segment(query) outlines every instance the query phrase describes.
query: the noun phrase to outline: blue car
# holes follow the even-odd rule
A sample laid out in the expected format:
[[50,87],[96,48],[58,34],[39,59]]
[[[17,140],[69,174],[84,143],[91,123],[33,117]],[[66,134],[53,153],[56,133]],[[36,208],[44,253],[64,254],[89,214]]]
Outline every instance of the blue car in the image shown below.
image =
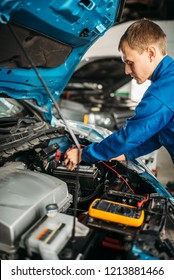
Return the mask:
[[[124,8],[124,1],[120,0],[66,0],[62,1],[34,0],[2,0],[0,4],[0,182],[0,260],[74,260],[85,259],[89,260],[108,259],[118,260],[153,259],[174,259],[174,198],[158,181],[142,162],[138,160],[125,162],[97,162],[93,164],[82,163],[73,171],[69,171],[64,164],[64,153],[68,149],[84,147],[94,141],[100,141],[112,132],[104,128],[64,119],[57,101],[71,77],[82,57],[91,45],[111,27],[119,22]],[[56,109],[56,116],[52,113]]]

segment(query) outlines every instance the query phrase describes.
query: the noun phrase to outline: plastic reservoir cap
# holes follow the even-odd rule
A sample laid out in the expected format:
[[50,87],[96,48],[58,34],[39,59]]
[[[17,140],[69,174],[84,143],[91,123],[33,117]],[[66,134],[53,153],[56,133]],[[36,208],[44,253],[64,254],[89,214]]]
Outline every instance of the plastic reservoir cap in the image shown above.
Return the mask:
[[58,211],[58,205],[55,203],[51,203],[53,204],[48,204],[46,207],[47,215],[50,216],[54,216],[54,213],[55,215]]

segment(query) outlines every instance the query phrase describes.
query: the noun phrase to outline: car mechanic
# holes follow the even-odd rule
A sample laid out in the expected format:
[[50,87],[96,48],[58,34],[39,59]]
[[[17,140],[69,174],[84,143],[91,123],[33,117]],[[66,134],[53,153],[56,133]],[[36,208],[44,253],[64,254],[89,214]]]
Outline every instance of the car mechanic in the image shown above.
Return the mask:
[[78,149],[73,149],[66,151],[65,155],[64,162],[69,170],[73,170],[82,160],[85,162],[92,162],[114,160],[132,160],[158,149],[162,146],[166,148],[174,163],[174,99],[173,95],[174,91],[174,60],[167,53],[166,35],[159,25],[152,21],[147,19],[140,19],[130,25],[122,36],[119,43],[118,49],[121,53],[122,59],[125,64],[125,73],[135,79],[138,84],[142,84],[147,80],[151,80],[151,84],[144,94],[142,99],[136,107],[134,115],[128,119],[121,129],[113,133],[99,143],[95,142],[78,151]]

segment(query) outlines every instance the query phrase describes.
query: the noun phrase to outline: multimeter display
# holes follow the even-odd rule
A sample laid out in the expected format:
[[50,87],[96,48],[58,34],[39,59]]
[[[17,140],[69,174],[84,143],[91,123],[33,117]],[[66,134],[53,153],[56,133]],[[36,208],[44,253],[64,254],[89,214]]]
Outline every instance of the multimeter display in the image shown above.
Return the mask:
[[89,216],[103,220],[110,221],[108,222],[113,222],[127,225],[131,226],[138,227],[143,223],[144,219],[144,211],[132,206],[127,205],[107,200],[101,199],[97,199],[92,202],[92,203],[89,208]]

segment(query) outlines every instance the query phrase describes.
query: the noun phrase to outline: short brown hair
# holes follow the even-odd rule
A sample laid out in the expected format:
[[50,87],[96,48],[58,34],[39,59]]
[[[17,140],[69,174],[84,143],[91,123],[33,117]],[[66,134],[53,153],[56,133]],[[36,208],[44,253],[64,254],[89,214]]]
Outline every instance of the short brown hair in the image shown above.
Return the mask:
[[119,51],[123,49],[123,43],[126,41],[131,49],[136,49],[140,54],[144,52],[147,47],[151,44],[155,44],[159,46],[158,47],[163,56],[167,54],[167,52],[166,35],[159,25],[147,19],[140,19],[130,25],[122,36],[119,43],[118,49]]

